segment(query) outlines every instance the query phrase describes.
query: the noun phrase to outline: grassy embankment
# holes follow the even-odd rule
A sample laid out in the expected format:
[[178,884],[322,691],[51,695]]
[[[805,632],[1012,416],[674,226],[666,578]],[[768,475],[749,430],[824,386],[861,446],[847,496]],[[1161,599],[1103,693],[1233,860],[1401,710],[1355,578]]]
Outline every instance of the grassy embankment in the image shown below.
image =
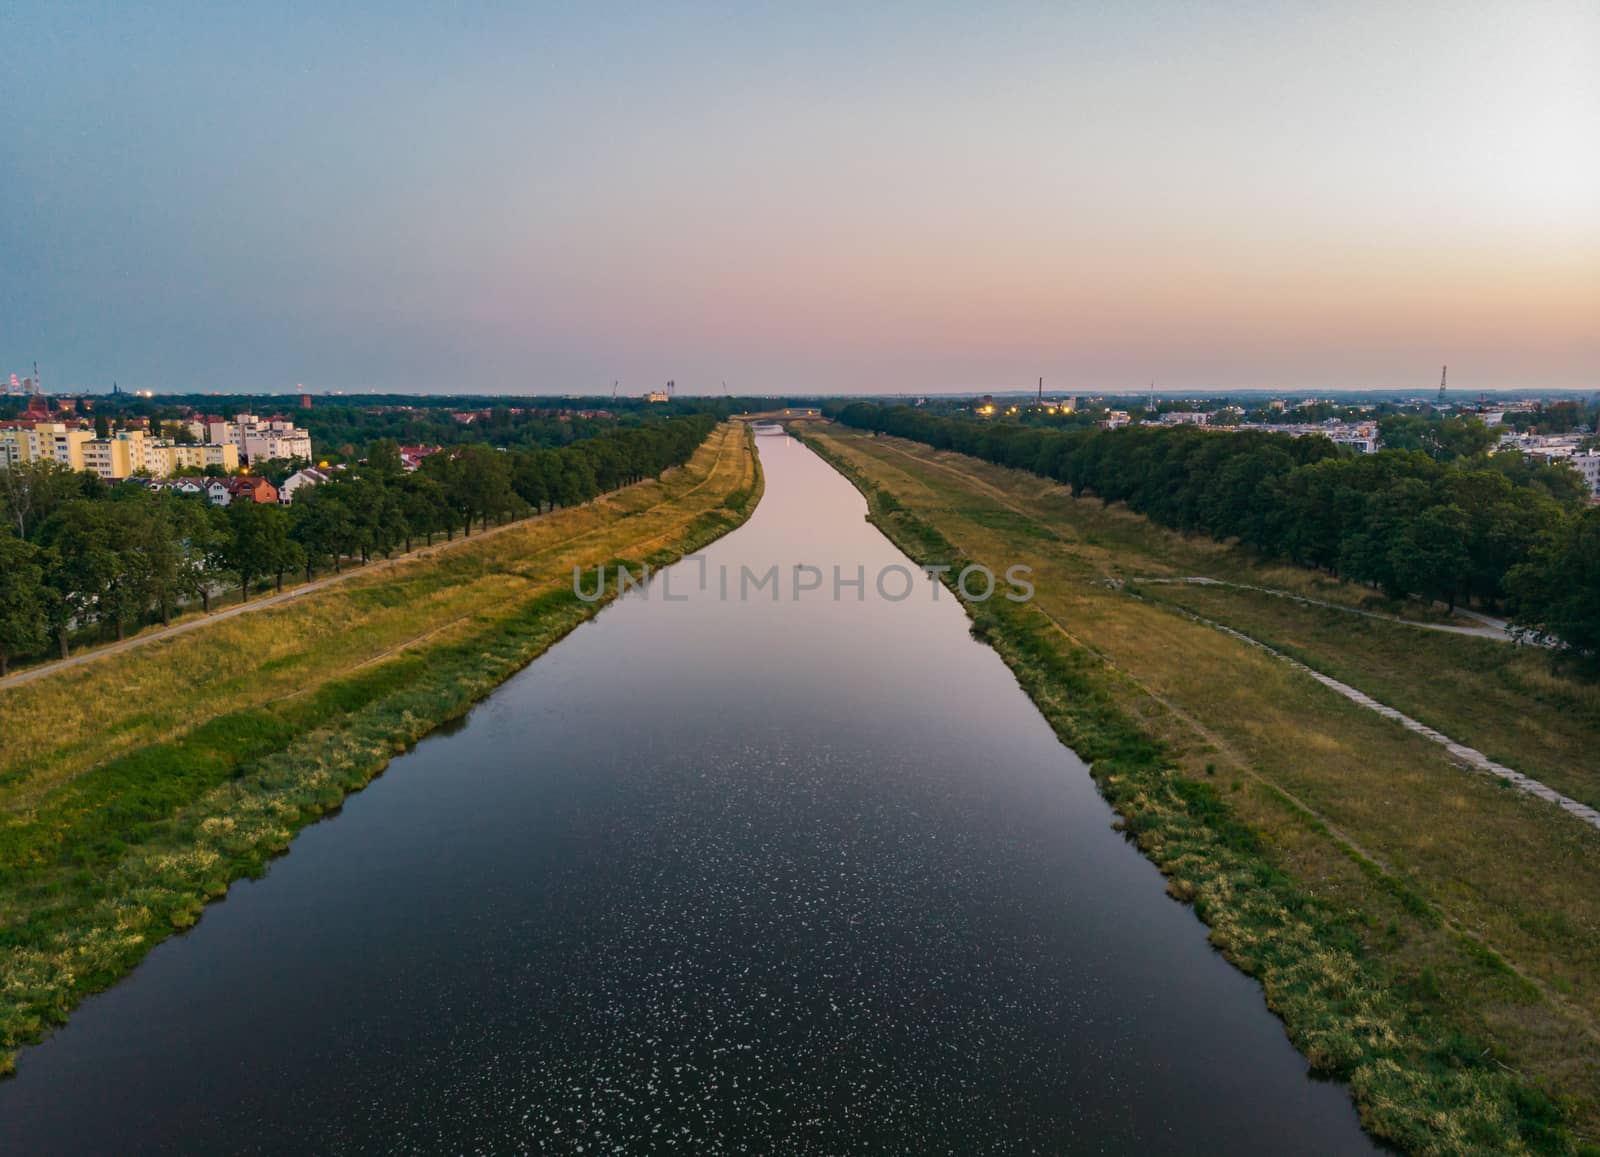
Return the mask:
[[[868,497],[873,520],[917,561],[1033,565],[1038,593],[1033,603],[969,606],[975,632],[995,645],[1060,735],[1086,759],[1129,832],[1169,878],[1169,892],[1194,905],[1219,949],[1263,984],[1268,1001],[1317,1071],[1349,1081],[1367,1129],[1413,1153],[1568,1151],[1594,1143],[1600,1119],[1600,836],[1551,807],[1456,767],[1437,746],[1334,694],[1277,659],[1108,580],[1133,575],[1211,575],[1357,605],[1367,596],[1286,568],[1258,568],[1236,550],[1171,534],[1126,511],[1079,499],[1047,480],[903,441],[827,426],[806,426],[808,439],[843,468]],[[1545,658],[1486,641],[1350,617],[1350,643],[1335,625],[1295,637],[1304,658],[1323,647],[1342,678],[1366,687],[1381,661],[1409,694],[1398,705],[1536,775],[1516,754],[1522,735],[1543,736],[1540,759],[1569,768],[1563,791],[1594,783],[1596,754],[1573,704],[1594,705],[1591,692],[1549,674]],[[1272,617],[1312,613],[1273,596],[1164,586],[1149,588],[1160,600],[1230,602],[1234,625],[1279,631]]]
[[63,1019],[79,1000],[130,970],[156,942],[196,921],[205,903],[285,849],[296,832],[378,774],[390,759],[442,723],[455,718],[604,605],[579,601],[572,592],[572,567],[619,564],[660,566],[703,546],[744,521],[760,499],[761,475],[744,426],[718,426],[687,466],[579,508],[559,511],[452,550],[386,567],[279,607],[228,620],[0,692],[0,1064],[9,1070],[16,1049]]

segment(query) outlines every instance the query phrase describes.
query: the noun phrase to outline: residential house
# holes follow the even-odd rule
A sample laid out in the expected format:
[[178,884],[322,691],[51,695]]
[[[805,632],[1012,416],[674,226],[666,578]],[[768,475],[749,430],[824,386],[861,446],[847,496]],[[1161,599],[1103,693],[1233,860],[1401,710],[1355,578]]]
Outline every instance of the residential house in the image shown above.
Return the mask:
[[223,479],[231,501],[252,501],[259,504],[274,504],[278,502],[278,491],[266,478],[253,476],[242,476]]
[[422,459],[440,451],[440,446],[412,445],[412,446],[399,446],[399,454],[402,465],[407,472],[415,472],[420,466]]
[[309,467],[298,471],[288,477],[278,489],[278,503],[285,505],[291,504],[298,493],[305,488],[313,487],[329,480],[331,476],[330,471],[316,467]]

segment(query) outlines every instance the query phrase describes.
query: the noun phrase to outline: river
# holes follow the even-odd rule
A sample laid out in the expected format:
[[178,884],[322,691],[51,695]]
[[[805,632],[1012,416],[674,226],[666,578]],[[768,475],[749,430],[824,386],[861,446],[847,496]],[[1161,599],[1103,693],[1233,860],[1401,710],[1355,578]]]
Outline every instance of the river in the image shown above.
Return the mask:
[[[241,882],[188,933],[167,941],[115,988],[84,1003],[63,1030],[20,1056],[17,1077],[0,1085],[0,1150],[8,1154],[182,1152],[986,1152],[1371,1153],[1344,1088],[1313,1080],[1254,984],[1215,954],[1193,912],[1165,897],[1161,875],[1110,827],[1114,816],[994,652],[970,639],[963,611],[922,576],[900,602],[873,589],[881,568],[909,562],[868,523],[857,491],[809,450],[785,437],[762,437],[766,495],[748,524],[706,549],[703,566],[688,560],[583,626],[454,726],[421,742],[334,816],[305,830],[262,880]],[[758,574],[779,564],[786,589],[739,599],[739,566]],[[866,590],[832,592],[832,566],[867,573]],[[793,597],[793,564],[816,565],[824,585]]]

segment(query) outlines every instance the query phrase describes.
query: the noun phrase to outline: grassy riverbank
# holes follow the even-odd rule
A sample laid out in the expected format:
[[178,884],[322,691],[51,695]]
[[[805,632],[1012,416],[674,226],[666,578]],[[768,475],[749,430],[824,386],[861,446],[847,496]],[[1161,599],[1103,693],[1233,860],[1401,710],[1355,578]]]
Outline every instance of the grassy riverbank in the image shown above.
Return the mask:
[[[1573,1152],[1600,1136],[1600,836],[1541,801],[1527,799],[1453,765],[1439,747],[1334,694],[1282,662],[1110,579],[1202,573],[1358,605],[1360,589],[1327,590],[1302,573],[1264,574],[1227,547],[1193,543],[1031,475],[825,424],[805,432],[867,495],[873,520],[917,561],[1033,565],[1038,593],[1033,603],[969,605],[975,632],[998,649],[1065,742],[1094,763],[1094,775],[1133,838],[1167,875],[1171,894],[1194,905],[1220,951],[1262,982],[1268,1001],[1317,1071],[1349,1081],[1367,1129],[1410,1152]],[[1472,713],[1469,676],[1497,688],[1491,712],[1526,718],[1474,719],[1474,739],[1504,757],[1492,729],[1542,731],[1541,766],[1572,750],[1574,777],[1586,775],[1585,724],[1566,718],[1587,695],[1508,647],[1455,673],[1439,658],[1504,644],[1441,634],[1405,657],[1413,627],[1381,623],[1398,633],[1380,643],[1360,631],[1345,651],[1331,626],[1315,638],[1325,662],[1362,687],[1381,657],[1414,698],[1407,708],[1447,731]],[[1261,613],[1284,614],[1270,595],[1220,595]],[[1189,602],[1190,589],[1162,586],[1158,598]]]
[[0,691],[0,1062],[9,1067],[15,1050],[62,1020],[79,1000],[127,973],[160,939],[195,922],[206,902],[286,848],[296,831],[377,775],[392,756],[476,702],[604,605],[579,601],[572,592],[572,566],[666,564],[742,524],[760,499],[760,468],[742,424],[719,426],[686,467],[576,509],[560,511],[431,557],[408,560],[279,606]]

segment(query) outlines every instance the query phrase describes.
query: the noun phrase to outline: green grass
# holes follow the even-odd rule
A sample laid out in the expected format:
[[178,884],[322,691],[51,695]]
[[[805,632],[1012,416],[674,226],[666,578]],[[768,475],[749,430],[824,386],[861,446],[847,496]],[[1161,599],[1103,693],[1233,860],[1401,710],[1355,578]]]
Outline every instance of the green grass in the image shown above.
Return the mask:
[[1147,584],[1139,590],[1143,597],[1188,609],[1241,631],[1375,697],[1462,742],[1589,805],[1600,807],[1600,698],[1593,687],[1560,677],[1542,652],[1497,641],[1395,624],[1237,588]]
[[[871,439],[829,426],[809,436],[867,495],[872,519],[914,559],[1030,562],[1040,591],[1033,604],[973,607],[975,632],[998,649],[1065,742],[1085,758],[1128,833],[1167,876],[1173,897],[1193,904],[1227,958],[1262,981],[1268,1001],[1317,1071],[1348,1081],[1367,1129],[1407,1151],[1424,1153],[1580,1151],[1594,1135],[1600,1078],[1594,1045],[1599,993],[1600,841],[1560,813],[1452,766],[1436,746],[1341,698],[1262,652],[1106,582],[1136,574],[1246,572],[1252,567],[1211,543],[1195,554],[1184,540],[1027,476],[891,439]],[[1030,532],[1027,522],[1043,523],[1056,537]]]
[[[526,582],[479,591],[463,618],[459,599],[432,608],[438,633],[352,668],[325,671],[318,681],[211,715],[156,741],[81,765],[72,775],[50,779],[9,812],[0,833],[0,1068],[10,1070],[16,1049],[63,1021],[81,998],[116,981],[167,935],[192,924],[233,879],[262,872],[300,830],[378,774],[393,755],[450,722],[605,604],[580,602],[571,589],[571,551],[545,552]],[[747,517],[762,492],[759,468],[742,429],[725,429],[721,447],[658,502],[576,514],[570,521],[605,533],[585,536],[586,564],[622,553],[644,553],[659,566],[700,548]],[[310,597],[275,614],[278,630],[303,648],[316,647],[323,614]],[[501,537],[443,556],[452,572],[498,559],[515,571],[529,566]],[[137,659],[71,673],[110,695],[137,670]],[[30,699],[68,709],[71,699],[29,683]],[[181,647],[206,652],[217,640],[185,635]],[[738,513],[716,509],[735,490],[743,490]],[[143,731],[140,710],[124,707],[130,731]],[[403,590],[417,575],[410,569],[386,577]],[[236,677],[241,689],[259,684],[259,669]],[[384,606],[380,592],[361,590],[356,599]],[[427,626],[411,603],[405,627]],[[39,733],[67,736],[46,720]]]

